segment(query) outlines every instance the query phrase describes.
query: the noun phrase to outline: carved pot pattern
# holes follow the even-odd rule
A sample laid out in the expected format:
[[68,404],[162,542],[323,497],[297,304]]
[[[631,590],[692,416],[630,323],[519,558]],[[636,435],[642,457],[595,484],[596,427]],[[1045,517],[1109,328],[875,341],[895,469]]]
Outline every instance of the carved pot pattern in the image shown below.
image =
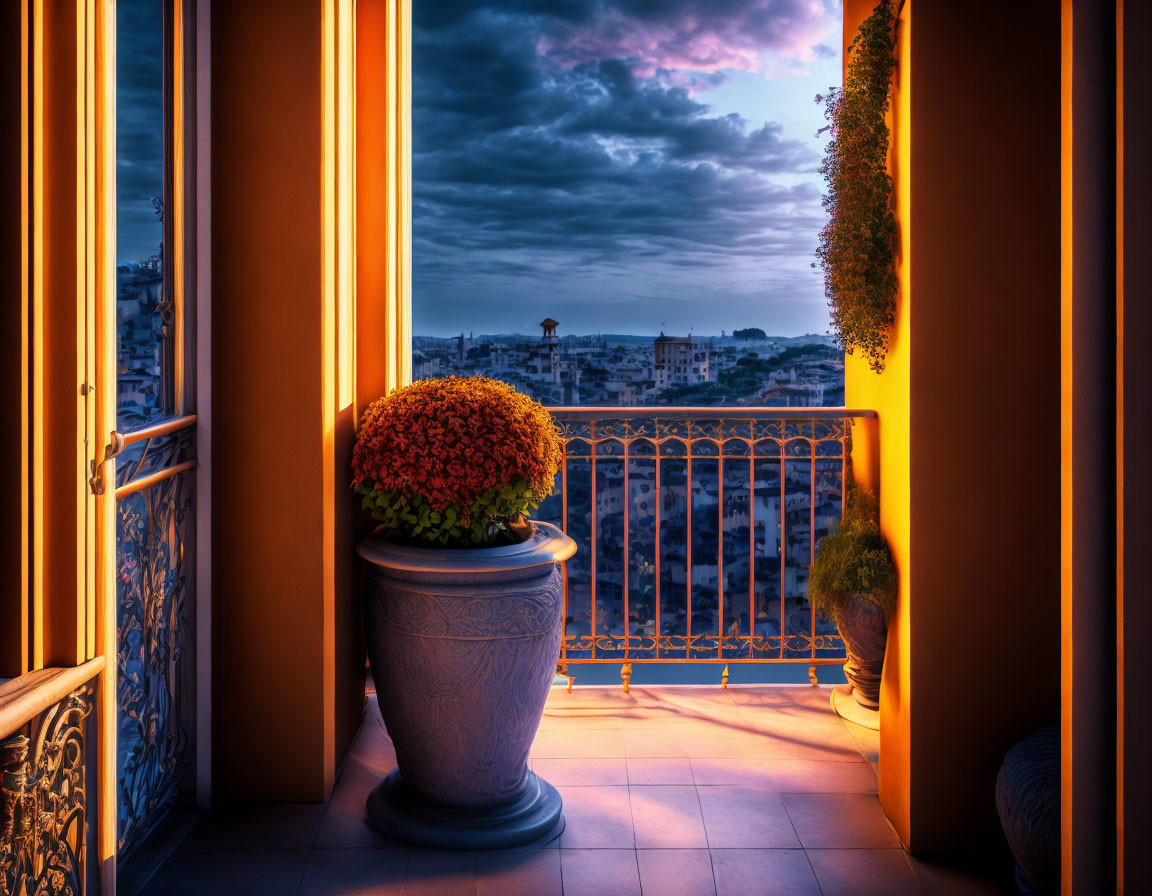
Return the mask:
[[845,676],[852,689],[852,694],[857,703],[869,709],[879,710],[879,693],[887,639],[887,623],[884,611],[876,602],[865,596],[851,595],[843,600],[836,614],[836,621],[846,649]]
[[[539,801],[540,788],[555,793],[527,770],[527,759],[555,671],[562,631],[564,600],[562,562],[575,552],[575,543],[550,524],[534,523],[532,537],[520,545],[474,550],[421,549],[391,545],[376,536],[363,541],[358,550],[366,562],[364,616],[367,644],[382,718],[396,748],[398,770],[382,786],[403,791],[393,800],[461,819],[498,815],[518,801]],[[407,834],[375,810],[369,800],[370,819],[393,836]],[[507,844],[445,843],[438,845],[475,847]],[[559,821],[559,795],[551,823]]]
[[1037,732],[1014,745],[1007,753],[997,776],[995,801],[1005,835],[1017,864],[1016,879],[1020,892],[1028,894],[1058,893],[1060,884],[1060,770],[1059,727],[1053,726]]

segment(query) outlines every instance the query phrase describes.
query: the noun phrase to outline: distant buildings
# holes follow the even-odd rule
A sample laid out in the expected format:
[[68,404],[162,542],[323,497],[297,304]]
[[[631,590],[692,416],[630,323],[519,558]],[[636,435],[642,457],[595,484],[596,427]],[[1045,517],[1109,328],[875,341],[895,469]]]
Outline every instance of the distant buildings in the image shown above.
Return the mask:
[[416,379],[452,375],[482,375],[507,382],[549,406],[592,405],[622,407],[650,405],[836,406],[843,403],[843,356],[828,337],[758,338],[762,331],[744,330],[722,337],[669,336],[662,333],[656,338],[627,335],[560,336],[556,319],[549,317],[540,322],[541,334],[537,339],[520,335],[418,337],[413,338],[413,374]]
[[558,322],[547,317],[540,325],[543,332],[538,344],[529,353],[526,372],[533,382],[536,394],[546,396],[549,403],[568,405],[579,403],[580,370],[561,350],[560,343],[556,333]]
[[654,360],[655,384],[657,389],[664,389],[670,386],[690,386],[709,382],[709,350],[692,337],[670,337],[661,332],[660,336],[654,340]]
[[[581,550],[567,563],[567,657],[586,660],[595,637],[597,656],[623,659],[625,638],[632,658],[654,658],[658,638],[662,658],[715,657],[722,642],[726,657],[738,651],[756,659],[842,656],[834,621],[814,614],[806,600],[811,547],[836,526],[842,508],[842,461],[834,456],[757,454],[748,447],[740,462],[723,461],[671,439],[659,453],[636,450],[627,458],[609,451],[592,456],[588,445],[572,447],[565,458],[565,491],[545,499],[534,517],[563,525],[570,536],[593,550]],[[770,338],[752,327],[722,337],[606,335],[563,336],[552,317],[540,321],[540,336],[414,337],[415,377],[482,375],[502,380],[549,406],[601,406],[606,420],[647,419],[644,410],[607,411],[644,406],[832,406],[844,404],[843,355],[829,337]]]
[[170,365],[171,338],[165,323],[162,259],[158,254],[140,262],[122,264],[117,267],[117,382],[119,427],[125,429],[136,427],[166,412],[166,396],[170,389],[166,370]]

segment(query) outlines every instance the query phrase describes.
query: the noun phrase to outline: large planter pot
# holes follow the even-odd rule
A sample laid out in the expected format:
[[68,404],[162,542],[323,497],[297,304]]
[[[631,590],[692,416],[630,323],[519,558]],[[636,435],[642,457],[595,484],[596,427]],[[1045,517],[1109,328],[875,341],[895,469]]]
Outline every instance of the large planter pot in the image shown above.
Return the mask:
[[1007,753],[997,776],[995,799],[1003,830],[1017,864],[1016,880],[1021,894],[1056,894],[1060,887],[1060,756],[1059,727],[1053,726],[1037,732],[1014,745]]
[[887,623],[884,611],[875,601],[863,596],[852,595],[845,598],[838,611],[836,621],[845,645],[847,657],[844,669],[845,676],[851,688],[852,695],[858,704],[870,710],[878,710],[881,678],[887,639]]
[[374,535],[361,541],[357,551],[366,562],[364,618],[368,650],[382,717],[395,746],[398,765],[368,797],[368,820],[386,837],[443,849],[489,849],[519,846],[553,837],[562,827],[562,803],[557,790],[527,769],[527,759],[555,671],[563,625],[563,562],[575,554],[576,544],[551,524],[533,523],[533,536],[521,544],[481,549],[425,549],[391,544]]

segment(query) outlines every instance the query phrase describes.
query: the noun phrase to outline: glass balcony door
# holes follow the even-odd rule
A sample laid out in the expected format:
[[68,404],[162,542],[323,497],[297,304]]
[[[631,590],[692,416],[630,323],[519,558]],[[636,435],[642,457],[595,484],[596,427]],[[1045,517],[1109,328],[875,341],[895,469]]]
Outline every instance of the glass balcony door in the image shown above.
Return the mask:
[[183,4],[175,0],[116,0],[116,428],[109,451],[115,456],[117,849],[122,866],[172,806],[191,790],[194,764],[194,650],[195,392],[189,374],[193,327],[184,294],[189,271],[184,262],[185,125]]

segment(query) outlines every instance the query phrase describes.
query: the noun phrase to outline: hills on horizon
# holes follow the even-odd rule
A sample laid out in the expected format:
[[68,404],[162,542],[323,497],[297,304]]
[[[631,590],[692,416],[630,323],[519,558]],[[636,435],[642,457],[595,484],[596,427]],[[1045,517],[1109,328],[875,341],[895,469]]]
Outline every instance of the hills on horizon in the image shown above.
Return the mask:
[[[787,345],[802,345],[813,344],[836,345],[835,337],[830,334],[818,334],[812,333],[795,336],[776,336],[769,334],[763,339],[746,339],[735,337],[728,333],[724,335],[696,333],[687,334],[669,332],[664,335],[673,336],[691,335],[700,340],[722,340],[726,343],[759,342],[772,342]],[[577,334],[567,333],[558,336],[560,342],[594,337],[610,343],[621,344],[638,344],[650,342],[662,334],[623,334],[598,332]],[[517,333],[475,334],[468,334],[467,338],[477,341],[487,341],[532,340],[540,338],[540,334]],[[414,334],[413,339],[446,340],[458,339],[460,335],[440,336],[425,334]]]

